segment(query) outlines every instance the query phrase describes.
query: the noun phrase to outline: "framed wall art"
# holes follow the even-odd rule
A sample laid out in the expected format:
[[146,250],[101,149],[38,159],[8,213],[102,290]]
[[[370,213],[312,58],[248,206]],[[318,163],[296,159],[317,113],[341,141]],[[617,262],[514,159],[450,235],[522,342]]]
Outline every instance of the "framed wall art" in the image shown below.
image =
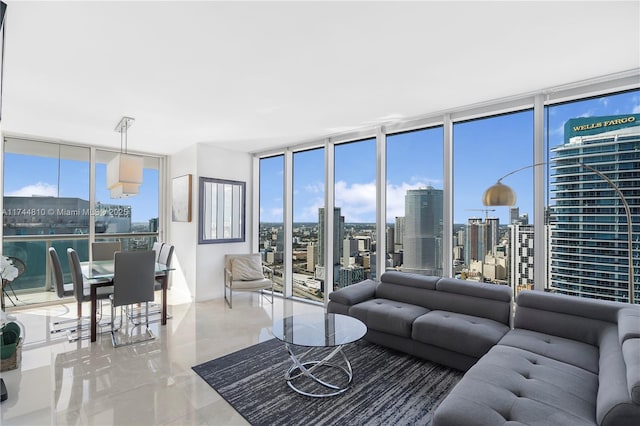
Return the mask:
[[203,244],[241,242],[245,242],[245,182],[211,178],[199,177],[199,228],[198,243]]
[[192,175],[190,174],[172,178],[172,221],[177,222],[191,222],[192,218],[192,197],[191,193],[192,183]]

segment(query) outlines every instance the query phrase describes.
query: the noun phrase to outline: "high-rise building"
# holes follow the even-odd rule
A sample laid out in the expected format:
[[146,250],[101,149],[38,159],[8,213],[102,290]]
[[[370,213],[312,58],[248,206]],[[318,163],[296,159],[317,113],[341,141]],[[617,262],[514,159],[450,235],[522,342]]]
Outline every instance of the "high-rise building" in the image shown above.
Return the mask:
[[532,289],[534,284],[534,225],[520,224],[516,222],[509,225],[509,268],[510,282],[515,294],[524,289]]
[[499,218],[486,218],[486,248],[485,246],[486,254],[490,254],[495,255],[495,251],[496,247],[499,243],[500,234],[499,231]]
[[312,272],[312,274],[315,270],[316,260],[317,259],[316,252],[317,246],[312,242],[311,242],[307,244],[307,269],[306,267],[307,272]]
[[412,189],[408,190],[405,196],[405,210],[403,244],[404,251],[403,262],[403,271],[430,275],[442,275],[442,249],[443,191],[429,186],[428,188]]
[[635,234],[640,233],[640,130],[640,113],[614,116],[569,119],[565,125],[565,139],[563,144],[552,149],[551,198],[556,203],[553,207],[554,225],[551,229],[550,242],[550,288],[560,293],[628,302],[628,265],[629,261],[628,226],[622,201],[612,186],[595,173],[577,163],[584,163],[601,172],[619,187],[631,207],[632,223],[636,224]]
[[465,231],[464,256],[464,261],[468,266],[473,261],[482,261],[486,253],[485,248],[485,237],[486,227],[481,218],[468,218]]
[[[334,260],[333,264],[339,264],[342,257],[342,245],[344,237],[344,216],[341,216],[341,208],[337,207],[334,207],[333,226],[333,246]],[[326,266],[324,257],[325,239],[325,208],[319,208],[318,211],[319,216],[318,223],[318,244],[317,255],[318,259],[317,264],[321,266]]]
[[386,251],[388,253],[394,253],[395,249],[395,240],[394,236],[395,232],[394,228],[392,227],[387,226],[386,229],[386,241],[385,239]]
[[513,224],[518,221],[519,217],[519,207],[511,207],[509,211],[510,215],[509,222],[509,224]]
[[350,237],[343,240],[343,256],[342,265],[347,266],[350,264],[349,259],[351,257],[356,257],[359,251],[358,248],[358,240]]
[[403,249],[403,245],[405,230],[405,217],[395,217],[395,252],[399,252]]

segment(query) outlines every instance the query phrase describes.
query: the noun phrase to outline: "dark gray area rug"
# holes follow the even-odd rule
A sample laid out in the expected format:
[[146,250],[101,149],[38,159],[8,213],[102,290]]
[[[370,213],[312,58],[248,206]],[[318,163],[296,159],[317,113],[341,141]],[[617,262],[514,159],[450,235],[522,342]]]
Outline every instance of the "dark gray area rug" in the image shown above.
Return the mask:
[[[253,425],[430,425],[434,410],[460,379],[463,373],[361,340],[342,348],[352,364],[354,377],[349,390],[337,396],[325,398],[314,398],[301,395],[289,388],[284,378],[285,371],[292,365],[283,342],[273,339],[191,368]],[[315,349],[318,360],[322,358],[328,349]],[[334,369],[327,369],[330,375]]]

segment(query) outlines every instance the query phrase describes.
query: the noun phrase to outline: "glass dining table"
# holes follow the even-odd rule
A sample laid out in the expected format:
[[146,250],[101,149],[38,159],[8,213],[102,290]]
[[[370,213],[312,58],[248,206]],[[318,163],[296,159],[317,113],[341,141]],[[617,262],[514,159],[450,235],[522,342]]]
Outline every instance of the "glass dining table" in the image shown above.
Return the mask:
[[[90,338],[90,342],[95,342],[97,338],[97,288],[102,287],[113,286],[114,268],[114,260],[101,260],[99,261],[91,261],[81,262],[81,268],[84,278],[86,278],[90,287],[90,296],[91,306],[90,323],[91,327]],[[161,324],[166,326],[167,316],[167,297],[168,273],[174,268],[169,268],[165,265],[160,263],[155,263],[155,277],[160,281],[162,286],[161,317]]]

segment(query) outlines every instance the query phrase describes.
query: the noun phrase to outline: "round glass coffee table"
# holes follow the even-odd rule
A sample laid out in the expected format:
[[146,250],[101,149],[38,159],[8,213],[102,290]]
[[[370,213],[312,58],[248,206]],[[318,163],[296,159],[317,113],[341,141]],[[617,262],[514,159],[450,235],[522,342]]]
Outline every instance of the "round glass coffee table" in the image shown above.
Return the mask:
[[[355,342],[363,337],[366,333],[367,329],[364,323],[355,318],[340,314],[327,313],[329,314],[304,314],[291,316],[274,321],[273,330],[274,336],[283,342],[293,363],[284,375],[289,386],[298,393],[312,397],[328,397],[337,395],[346,391],[351,383],[353,375],[351,364],[342,350],[343,345]],[[319,377],[318,373],[325,368],[336,369],[342,377],[342,380],[330,380]],[[305,360],[315,348],[333,348],[322,360]],[[297,379],[303,380],[307,378],[320,385],[319,389],[306,391],[301,389]],[[293,346],[299,346],[308,348],[298,353],[294,352]],[[343,359],[338,358],[335,362],[331,362],[338,354]]]

